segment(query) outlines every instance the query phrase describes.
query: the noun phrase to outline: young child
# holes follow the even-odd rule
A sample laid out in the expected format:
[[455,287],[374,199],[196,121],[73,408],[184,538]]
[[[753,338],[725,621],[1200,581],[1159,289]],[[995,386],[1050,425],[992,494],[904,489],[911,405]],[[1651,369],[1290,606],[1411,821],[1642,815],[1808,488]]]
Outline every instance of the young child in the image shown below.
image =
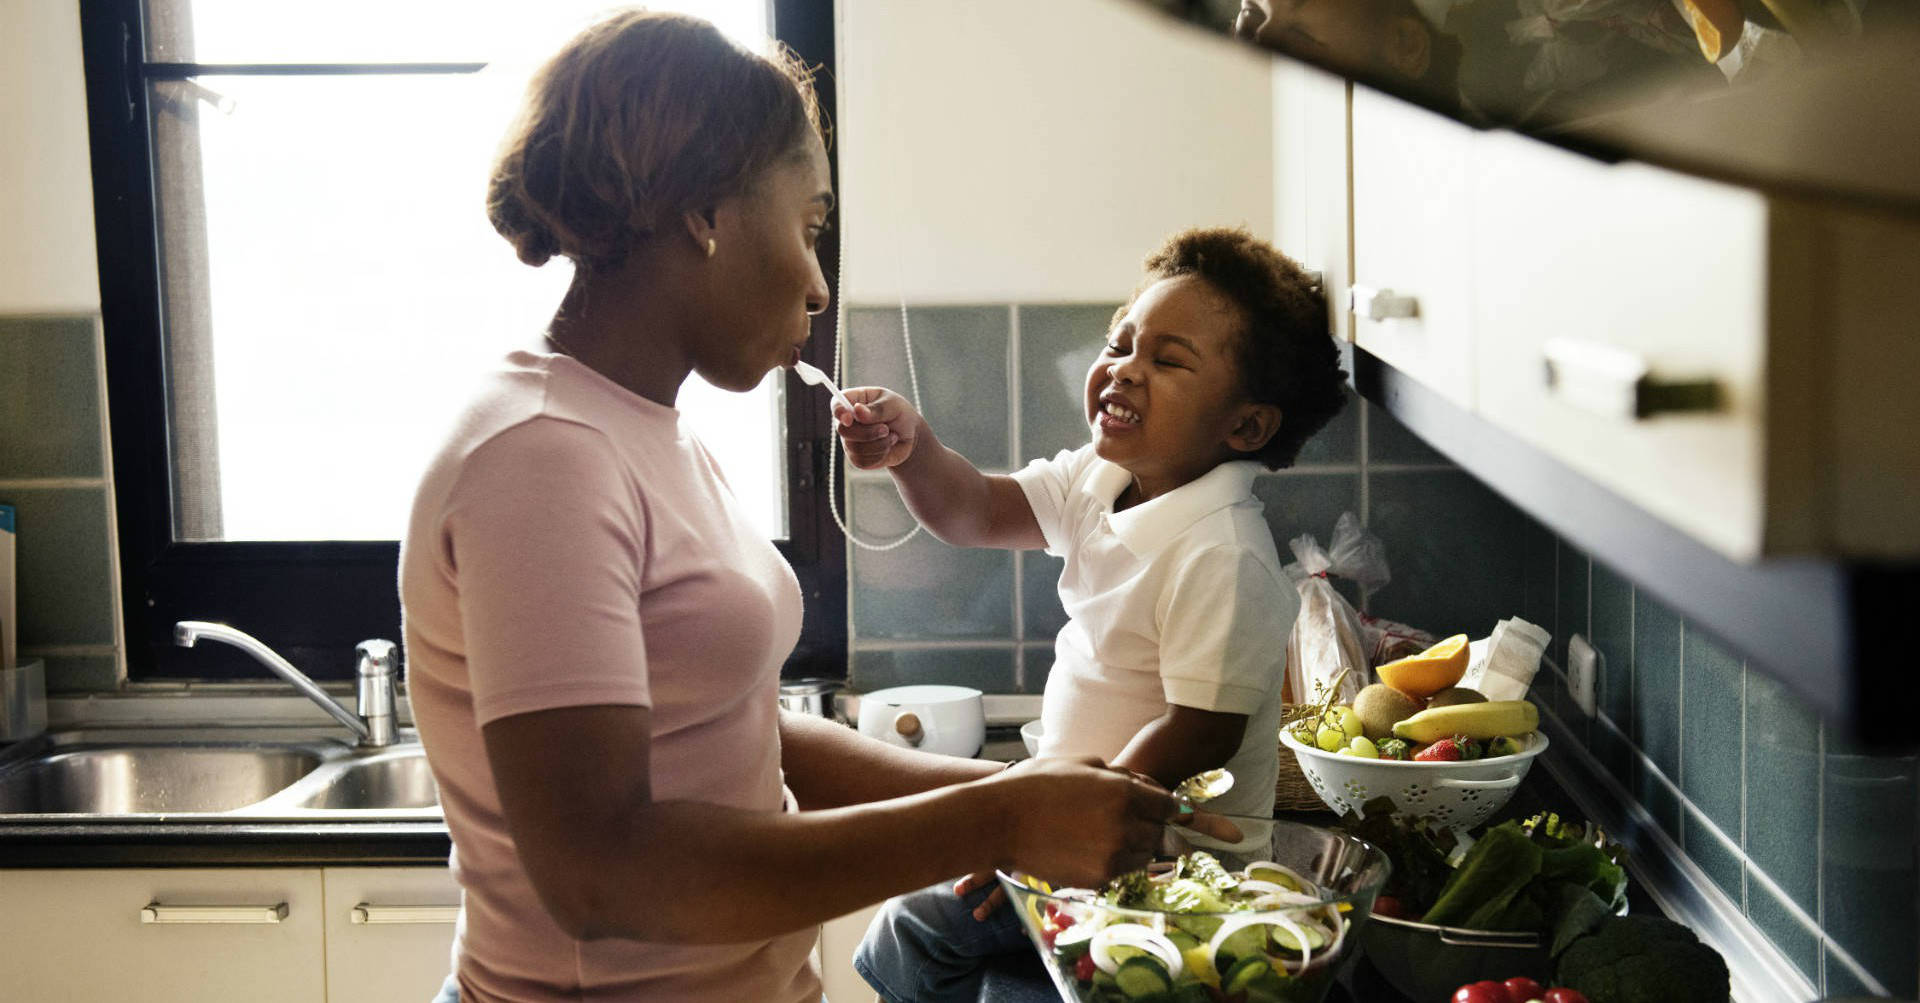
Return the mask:
[[[1239,229],[1198,229],[1179,233],[1146,261],[1146,278],[1115,320],[1087,376],[1083,401],[1093,441],[1005,476],[984,474],[938,441],[925,419],[897,394],[876,387],[848,390],[853,412],[840,411],[838,431],[853,466],[889,469],[912,514],[942,541],[959,546],[1039,548],[1066,561],[1058,587],[1069,621],[1059,634],[1043,701],[1042,756],[1090,756],[1141,773],[1168,787],[1203,770],[1226,766],[1236,777],[1234,789],[1207,805],[1240,825],[1244,847],[1265,847],[1270,832],[1285,651],[1298,604],[1251,486],[1260,466],[1279,470],[1344,406],[1343,380],[1321,293],[1296,263]],[[856,969],[889,1002],[978,999],[983,972],[1000,954],[1033,960],[1012,909],[996,909],[1002,895],[989,872],[893,899],[878,914],[855,958]]]

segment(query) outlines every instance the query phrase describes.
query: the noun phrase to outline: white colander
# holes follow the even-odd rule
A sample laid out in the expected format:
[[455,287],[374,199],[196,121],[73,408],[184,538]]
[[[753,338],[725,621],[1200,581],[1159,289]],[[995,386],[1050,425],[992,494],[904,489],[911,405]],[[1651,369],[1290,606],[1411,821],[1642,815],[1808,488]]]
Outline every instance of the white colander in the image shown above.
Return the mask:
[[1397,812],[1410,817],[1425,817],[1441,827],[1462,830],[1480,824],[1507,802],[1549,740],[1543,733],[1533,732],[1523,750],[1513,755],[1462,762],[1420,762],[1372,759],[1330,753],[1302,743],[1285,729],[1280,740],[1293,751],[1303,773],[1322,801],[1338,813],[1359,812],[1366,801],[1383,796],[1390,798]]

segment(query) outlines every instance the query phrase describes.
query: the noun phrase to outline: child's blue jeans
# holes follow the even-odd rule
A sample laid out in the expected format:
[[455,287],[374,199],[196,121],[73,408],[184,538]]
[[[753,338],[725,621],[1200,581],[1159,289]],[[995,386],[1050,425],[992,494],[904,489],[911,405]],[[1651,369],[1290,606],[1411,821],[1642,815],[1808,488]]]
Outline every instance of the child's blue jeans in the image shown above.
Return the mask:
[[1011,903],[1004,903],[984,920],[975,920],[970,911],[988,896],[994,884],[973,890],[963,897],[955,895],[950,881],[890,899],[875,916],[852,961],[855,969],[886,1003],[973,1003],[985,999],[998,1003],[1055,1003],[1059,998],[1024,930]]

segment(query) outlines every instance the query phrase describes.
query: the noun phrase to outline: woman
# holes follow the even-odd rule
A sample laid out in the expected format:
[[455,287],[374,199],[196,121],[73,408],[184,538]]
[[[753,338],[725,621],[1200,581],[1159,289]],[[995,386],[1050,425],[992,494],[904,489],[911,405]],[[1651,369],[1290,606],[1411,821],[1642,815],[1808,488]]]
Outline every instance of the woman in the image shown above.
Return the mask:
[[813,91],[800,66],[746,52],[694,17],[633,11],[615,14],[572,40],[534,79],[524,113],[505,141],[490,182],[488,216],[529,265],[566,255],[577,272],[538,352],[514,352],[460,421],[420,484],[400,563],[413,708],[440,790],[465,899],[446,1000],[818,1001],[821,987],[807,956],[821,921],[945,877],[1008,864],[1082,885],[1143,862],[1176,807],[1164,790],[1093,761],[1037,760],[1016,769],[892,748],[820,719],[778,713],[777,671],[798,636],[802,598],[790,568],[740,511],[707,452],[672,410],[678,387],[691,372],[738,392],[794,359],[829,295],[814,249],[832,201]]

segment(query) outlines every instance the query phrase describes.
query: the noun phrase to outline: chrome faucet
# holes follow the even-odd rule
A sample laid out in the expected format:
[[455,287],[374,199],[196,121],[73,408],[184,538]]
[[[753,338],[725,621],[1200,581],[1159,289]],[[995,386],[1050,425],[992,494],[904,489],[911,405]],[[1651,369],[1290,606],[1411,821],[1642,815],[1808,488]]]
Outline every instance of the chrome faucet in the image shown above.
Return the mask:
[[229,625],[200,621],[178,621],[173,630],[176,645],[192,648],[201,639],[217,641],[239,648],[284,679],[355,733],[361,746],[378,747],[393,744],[396,738],[395,699],[395,679],[397,672],[397,646],[389,640],[365,640],[356,647],[357,670],[356,674],[357,714],[341,707],[315,682],[259,640]]

